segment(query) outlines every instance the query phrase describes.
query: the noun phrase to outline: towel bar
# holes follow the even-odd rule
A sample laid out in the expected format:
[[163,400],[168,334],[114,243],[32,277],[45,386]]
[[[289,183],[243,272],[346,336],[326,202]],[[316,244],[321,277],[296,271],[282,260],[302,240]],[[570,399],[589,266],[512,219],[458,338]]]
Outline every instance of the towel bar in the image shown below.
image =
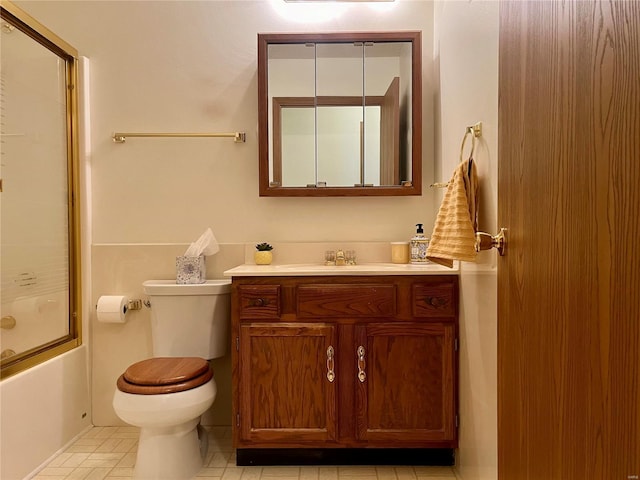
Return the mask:
[[[482,137],[482,122],[477,122],[476,124],[466,127],[464,136],[462,141],[460,153],[460,161],[463,162],[464,149],[466,142],[468,136],[471,135],[472,141],[471,151],[468,158],[470,164],[475,152],[476,144],[476,138]],[[435,182],[430,185],[431,188],[447,188],[449,184],[448,182]]]
[[242,143],[246,142],[246,136],[245,132],[221,133],[123,133],[117,132],[112,135],[112,138],[115,143],[124,143],[127,137],[154,137],[158,138],[181,137],[195,138],[210,137],[222,137],[233,138],[235,143]]
[[460,157],[460,161],[463,161],[463,155],[465,143],[468,135],[471,135],[472,140],[472,144],[471,151],[469,155],[469,160],[472,159],[475,152],[476,142],[476,138],[482,137],[482,122],[479,122],[474,125],[466,127],[465,134],[461,146]]

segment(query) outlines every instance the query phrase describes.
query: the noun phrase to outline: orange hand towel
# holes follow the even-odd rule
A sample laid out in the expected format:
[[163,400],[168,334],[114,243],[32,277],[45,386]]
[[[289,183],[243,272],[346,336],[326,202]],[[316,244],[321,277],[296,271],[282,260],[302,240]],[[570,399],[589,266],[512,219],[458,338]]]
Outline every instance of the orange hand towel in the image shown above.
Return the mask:
[[474,163],[471,158],[470,160],[461,162],[455,170],[449,183],[435,222],[427,252],[427,258],[434,262],[451,268],[454,260],[458,260],[476,262],[475,242],[477,197],[477,176]]

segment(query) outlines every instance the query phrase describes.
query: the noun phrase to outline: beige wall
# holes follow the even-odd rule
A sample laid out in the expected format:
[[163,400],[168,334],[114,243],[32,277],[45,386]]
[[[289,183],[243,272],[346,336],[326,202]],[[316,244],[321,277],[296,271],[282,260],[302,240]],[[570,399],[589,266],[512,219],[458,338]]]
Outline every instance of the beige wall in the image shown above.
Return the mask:
[[[475,156],[479,179],[479,230],[497,234],[497,181],[498,61],[498,1],[476,1],[467,2],[437,2],[435,14],[435,50],[436,68],[439,72],[438,119],[439,140],[438,149],[442,173],[439,179],[446,181],[450,173],[460,160],[460,148],[466,126],[482,121],[484,134],[478,143]],[[458,475],[465,480],[493,480],[497,477],[497,257],[496,250],[479,254],[477,264],[461,263],[461,299],[459,367],[460,441],[456,462]],[[466,139],[465,156],[469,155],[471,139]]]
[[[347,11],[336,19],[314,23],[299,23],[281,16],[270,1],[88,1],[72,2],[28,0],[16,2],[91,59],[93,243],[188,243],[210,225],[221,243],[234,243],[262,239],[266,241],[385,240],[410,238],[415,223],[432,224],[434,217],[433,199],[427,187],[424,196],[388,198],[259,198],[258,193],[257,115],[257,32],[404,30],[423,30],[423,136],[424,182],[427,186],[433,179],[433,74],[432,53],[433,7],[432,2],[399,2],[383,14],[368,3],[342,5]],[[247,132],[247,142],[239,145],[228,139],[130,139],[124,144],[113,144],[111,136],[114,131],[205,132],[237,131]],[[315,6],[276,3],[291,13]],[[341,10],[336,5],[323,5],[333,11]]]

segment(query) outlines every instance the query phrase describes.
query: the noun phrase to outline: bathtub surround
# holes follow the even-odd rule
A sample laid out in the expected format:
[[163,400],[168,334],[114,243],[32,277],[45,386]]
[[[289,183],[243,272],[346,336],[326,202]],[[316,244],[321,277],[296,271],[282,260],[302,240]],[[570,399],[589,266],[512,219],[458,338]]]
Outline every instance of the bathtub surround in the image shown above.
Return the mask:
[[64,448],[80,433],[91,426],[87,364],[87,347],[83,345],[62,355],[3,380],[0,384],[1,405],[0,412],[0,443],[2,450],[0,465],[0,478],[8,480],[18,480],[23,478],[52,456]]

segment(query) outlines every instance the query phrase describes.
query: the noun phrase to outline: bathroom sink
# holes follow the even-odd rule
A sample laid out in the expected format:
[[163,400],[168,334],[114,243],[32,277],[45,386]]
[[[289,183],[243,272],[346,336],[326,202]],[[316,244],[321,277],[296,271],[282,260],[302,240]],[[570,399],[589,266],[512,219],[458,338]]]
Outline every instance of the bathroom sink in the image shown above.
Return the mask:
[[273,268],[280,270],[294,270],[317,271],[322,271],[330,269],[341,268],[348,268],[347,266],[337,267],[334,265],[326,265],[318,263],[310,263],[306,264],[291,264],[273,265]]
[[399,268],[406,268],[407,265],[390,264],[382,263],[371,263],[367,264],[361,264],[340,266],[319,264],[294,264],[274,265],[273,268],[281,270],[285,270],[322,271],[341,271],[345,270],[353,272],[354,271],[367,271],[390,270],[396,270]]
[[432,263],[424,265],[381,263],[376,262],[342,266],[326,265],[319,263],[300,263],[282,264],[262,265],[244,264],[224,272],[224,276],[285,276],[326,275],[410,275],[416,274],[421,275],[427,274],[457,273],[457,268],[451,269]]

